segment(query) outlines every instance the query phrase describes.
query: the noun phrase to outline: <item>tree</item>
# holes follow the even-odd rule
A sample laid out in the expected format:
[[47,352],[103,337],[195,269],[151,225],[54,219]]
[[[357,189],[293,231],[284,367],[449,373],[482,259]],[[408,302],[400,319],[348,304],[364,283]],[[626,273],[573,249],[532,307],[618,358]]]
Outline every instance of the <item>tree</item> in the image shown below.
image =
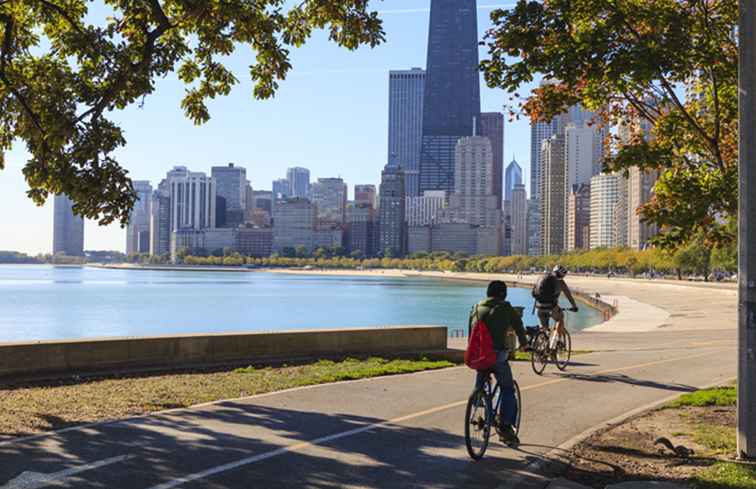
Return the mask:
[[[732,0],[707,1],[703,0],[550,0],[546,2],[520,0],[514,9],[492,11],[493,26],[485,36],[490,58],[481,62],[488,86],[505,88],[518,100],[517,89],[542,74],[547,81],[526,100],[520,100],[522,111],[533,119],[548,121],[578,102],[599,113],[598,124],[621,124],[631,129],[629,138],[610,137],[606,171],[621,171],[633,167],[660,171],[654,199],[640,209],[643,217],[664,229],[655,242],[669,248],[682,244],[701,230],[710,244],[734,240],[731,226],[726,226],[737,214],[737,63],[738,50],[734,34],[738,21],[738,1]],[[681,97],[681,87],[686,83],[694,95],[687,101]],[[643,134],[638,126],[650,123],[650,134]]]
[[155,91],[155,81],[175,71],[187,87],[180,107],[193,122],[199,125],[211,119],[206,101],[229,93],[238,80],[223,61],[239,47],[247,47],[256,54],[248,73],[254,83],[254,97],[262,100],[272,97],[291,69],[290,49],[302,46],[316,29],[325,29],[334,43],[352,51],[362,45],[376,46],[385,39],[378,13],[368,11],[368,0],[301,0],[292,5],[282,0],[108,0],[102,8],[108,15],[91,23],[90,0],[40,0],[16,1],[0,0],[0,169],[4,168],[3,150],[8,150],[15,139],[23,141],[32,156],[23,170],[29,189],[28,196],[41,206],[51,194],[65,193],[74,201],[74,212],[105,224],[118,220],[125,224],[137,196],[125,171],[119,164],[113,152],[126,144],[125,134],[109,114],[135,104],[146,103],[146,97]]
[[683,272],[702,275],[705,281],[708,281],[711,265],[712,251],[705,243],[703,235],[699,234],[686,245],[678,249],[673,258],[673,259],[678,270]]

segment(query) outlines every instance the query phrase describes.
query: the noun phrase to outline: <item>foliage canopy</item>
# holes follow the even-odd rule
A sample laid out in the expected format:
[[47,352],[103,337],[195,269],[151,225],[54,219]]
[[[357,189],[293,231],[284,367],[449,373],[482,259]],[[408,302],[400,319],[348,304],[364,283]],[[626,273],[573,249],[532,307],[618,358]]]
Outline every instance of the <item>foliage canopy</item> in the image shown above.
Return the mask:
[[[271,98],[292,67],[289,58],[291,48],[302,46],[316,30],[325,29],[331,41],[351,51],[362,45],[375,46],[385,40],[380,18],[368,9],[368,0],[302,0],[293,6],[285,0],[0,0],[0,169],[4,167],[3,151],[7,151],[15,140],[23,140],[31,156],[23,170],[31,199],[41,206],[51,194],[66,193],[74,202],[74,212],[105,224],[118,220],[126,222],[136,196],[127,173],[114,156],[114,151],[127,143],[122,129],[110,118],[113,112],[141,102],[155,91],[155,81],[175,71],[187,87],[181,106],[187,116],[198,125],[210,120],[207,100],[228,94],[239,80],[224,64],[225,58],[243,46],[255,53],[248,73],[254,83],[254,98]],[[93,5],[110,13],[107,18],[93,19],[90,10]]]
[[[658,171],[660,176],[655,188],[655,197],[640,210],[645,220],[657,223],[664,230],[656,242],[674,248],[702,231],[708,243],[722,243],[734,239],[733,227],[727,225],[737,214],[738,47],[735,34],[738,21],[738,0],[550,0],[546,2],[520,0],[512,10],[495,10],[492,14],[493,26],[485,36],[489,57],[481,63],[488,85],[505,89],[517,99],[523,112],[533,119],[548,121],[578,102],[600,114],[597,123],[630,127],[630,137],[610,136],[606,171],[626,171],[629,167]],[[528,99],[520,99],[517,90],[540,74],[547,80]],[[644,124],[651,125],[647,134],[641,129]]]

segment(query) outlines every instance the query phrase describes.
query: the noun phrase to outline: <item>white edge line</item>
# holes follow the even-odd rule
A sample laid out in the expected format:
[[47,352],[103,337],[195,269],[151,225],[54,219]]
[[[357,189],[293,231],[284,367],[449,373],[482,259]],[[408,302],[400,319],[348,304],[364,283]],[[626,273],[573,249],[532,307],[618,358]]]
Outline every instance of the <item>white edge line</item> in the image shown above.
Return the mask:
[[[569,451],[591,436],[603,430],[615,427],[641,414],[652,411],[682,396],[679,393],[637,408],[594,426],[571,438],[542,455],[539,459],[528,464],[522,469],[515,471],[515,477],[495,489],[509,489],[516,486],[526,478],[536,478],[551,482],[551,478],[538,473],[548,465],[554,463],[553,459],[558,454]],[[737,376],[731,377],[697,388],[697,390],[711,389],[736,380]]]
[[466,369],[466,366],[456,366],[422,371],[398,375],[387,375],[358,379],[294,387],[287,389],[234,398],[225,399],[196,404],[190,406],[159,411],[117,419],[94,422],[22,437],[15,438],[0,442],[0,447],[3,447],[81,430],[82,431],[93,427],[125,424],[158,416],[174,414],[220,405],[225,403],[245,401],[269,397],[307,390],[337,385],[352,384],[388,379],[394,377],[401,377],[416,376]]

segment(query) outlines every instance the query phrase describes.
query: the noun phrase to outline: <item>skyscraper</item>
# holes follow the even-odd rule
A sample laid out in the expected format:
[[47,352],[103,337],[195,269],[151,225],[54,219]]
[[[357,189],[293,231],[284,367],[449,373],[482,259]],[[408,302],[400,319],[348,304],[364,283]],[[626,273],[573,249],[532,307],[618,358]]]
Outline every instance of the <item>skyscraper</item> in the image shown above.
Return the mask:
[[377,193],[376,186],[371,184],[366,184],[364,185],[355,185],[354,189],[355,193],[355,204],[367,204],[374,208],[375,208],[377,203],[376,201]]
[[600,172],[602,160],[602,153],[596,151],[596,145],[599,144],[598,137],[598,129],[593,126],[580,126],[573,124],[569,124],[565,129],[565,134],[567,174],[567,188],[571,190],[574,185],[589,184],[592,177]]
[[650,239],[658,233],[658,226],[653,223],[644,222],[639,213],[639,208],[651,200],[654,193],[654,188],[659,174],[657,170],[642,170],[637,167],[633,167],[629,169],[628,192],[628,246],[635,249],[642,249],[646,247]]
[[161,256],[170,253],[171,231],[171,208],[170,189],[167,179],[163,179],[160,183],[152,195],[150,225],[150,254],[154,256]]
[[387,163],[398,162],[405,170],[406,187],[408,196],[416,196],[419,192],[419,166],[423,125],[423,103],[426,72],[420,68],[413,68],[409,70],[394,70],[389,73],[389,105],[388,156]]
[[290,197],[299,198],[309,198],[310,176],[310,172],[308,169],[300,167],[292,167],[287,170],[287,179],[289,186]]
[[565,247],[567,251],[573,251],[577,249],[586,249],[590,248],[590,201],[591,195],[590,184],[579,184],[572,187],[568,197],[566,216],[566,243]]
[[170,214],[171,220],[170,229],[172,233],[184,229],[191,229],[198,230],[216,228],[216,200],[217,194],[215,180],[201,172],[190,172],[186,167],[178,166],[169,171],[166,178],[170,197]]
[[404,256],[406,249],[406,226],[405,222],[406,204],[405,179],[404,173],[400,166],[388,164],[383,169],[379,195],[380,200],[379,213],[380,218],[379,227],[379,246],[378,253],[397,257]]
[[406,210],[406,219],[409,227],[432,225],[439,221],[440,214],[446,206],[447,197],[445,191],[427,191],[421,196],[407,197]]
[[72,201],[64,194],[59,194],[54,197],[54,218],[53,241],[53,254],[57,254],[61,253],[70,256],[83,256],[84,240],[84,219],[80,216],[74,214],[72,209],[73,205]]
[[619,177],[615,174],[601,174],[593,177],[591,181],[590,229],[590,249],[609,247],[615,246],[615,226],[614,222],[615,210],[618,201],[619,193]]
[[272,182],[272,186],[273,200],[281,200],[289,198],[291,195],[291,190],[288,179],[277,179]]
[[542,254],[547,255],[559,254],[564,251],[565,225],[565,207],[566,201],[564,137],[555,135],[543,142],[541,158],[543,172],[540,180],[540,198],[542,217],[541,235],[542,243]]
[[222,198],[225,206],[221,215],[216,218],[218,227],[237,227],[244,223],[244,215],[247,205],[247,186],[246,169],[231,163],[226,166],[216,166],[211,168],[211,175],[216,185],[216,189],[217,197]]
[[289,199],[278,203],[274,206],[273,215],[274,224],[272,250],[277,253],[292,252],[298,247],[302,247],[311,252],[314,244],[314,237],[317,214],[317,207],[307,199]]
[[498,197],[494,194],[493,169],[493,154],[490,139],[479,136],[460,138],[455,149],[455,181],[454,192],[450,197],[448,213],[452,221],[476,225],[494,227],[501,224],[501,210],[497,203]]
[[520,183],[514,185],[512,192],[511,209],[512,243],[512,249],[511,251],[513,255],[528,255],[528,200],[525,185]]
[[[149,181],[134,181],[133,184],[134,189],[137,194],[137,199],[130,215],[127,227],[126,254],[128,255],[136,253],[149,253],[149,242],[151,206],[153,189]],[[147,246],[140,246],[140,236],[144,236],[145,231],[147,234]]]
[[514,158],[511,163],[507,167],[505,177],[505,192],[504,199],[508,201],[513,201],[513,191],[516,186],[523,183],[523,179],[522,168]]
[[476,0],[432,0],[431,5],[426,76],[423,109],[423,133],[420,160],[420,178],[419,191],[434,190],[444,190],[451,193],[454,189],[454,155],[457,142],[460,138],[474,135],[475,120],[480,122],[480,89]]
[[319,178],[318,181],[313,183],[310,190],[311,200],[317,207],[318,222],[321,223],[343,225],[345,220],[345,212],[347,200],[347,184],[340,178]]
[[[478,130],[478,134],[483,137],[487,137],[491,142],[493,153],[493,192],[497,197],[497,205],[500,210],[502,207],[502,201],[505,197],[503,182],[504,174],[504,114],[497,112],[490,112],[488,113],[482,113]],[[505,199],[510,201],[511,195]]]

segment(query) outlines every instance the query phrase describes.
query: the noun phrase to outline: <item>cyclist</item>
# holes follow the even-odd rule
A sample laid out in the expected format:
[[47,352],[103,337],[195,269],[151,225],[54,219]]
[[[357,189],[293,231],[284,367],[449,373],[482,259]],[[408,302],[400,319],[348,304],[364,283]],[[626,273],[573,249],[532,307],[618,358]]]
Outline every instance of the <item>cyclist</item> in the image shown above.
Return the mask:
[[557,322],[557,329],[560,334],[564,334],[564,316],[562,310],[559,305],[559,298],[563,292],[572,306],[571,311],[578,312],[578,306],[569,288],[564,279],[568,271],[563,265],[556,265],[551,272],[546,273],[534,286],[532,295],[535,299],[535,306],[539,320],[543,329],[549,329],[549,323],[552,318]]
[[[477,320],[483,321],[487,327],[492,338],[493,346],[497,354],[497,362],[492,370],[501,388],[502,399],[499,420],[499,431],[503,442],[510,444],[518,444],[519,440],[513,427],[517,418],[517,407],[512,370],[509,364],[510,351],[506,341],[507,335],[510,330],[514,330],[518,338],[523,350],[528,350],[528,344],[520,315],[507,300],[507,287],[505,283],[500,281],[493,281],[488,285],[487,298],[474,306],[470,314],[469,325],[470,330]],[[478,371],[476,379],[476,388],[481,388],[490,373]]]

